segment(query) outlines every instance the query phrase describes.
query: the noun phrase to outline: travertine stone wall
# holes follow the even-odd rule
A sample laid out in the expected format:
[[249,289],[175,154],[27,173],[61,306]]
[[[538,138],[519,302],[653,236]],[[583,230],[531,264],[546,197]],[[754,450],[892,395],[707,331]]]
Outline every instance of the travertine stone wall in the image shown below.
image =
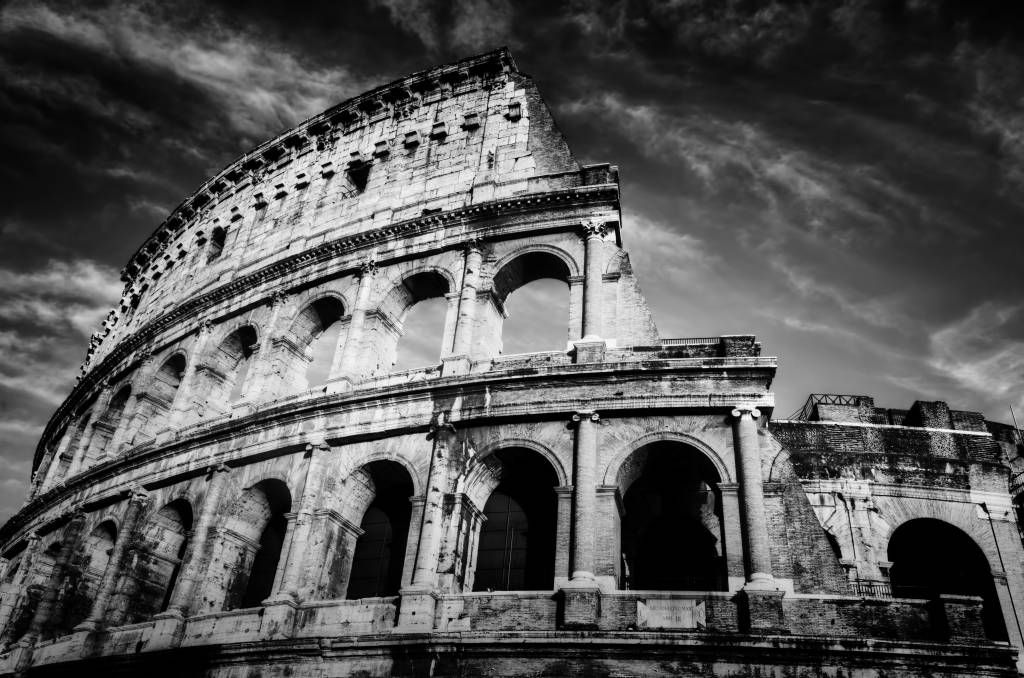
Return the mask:
[[[918,403],[907,412],[877,409],[869,397],[842,397],[796,422],[772,421],[776,363],[752,336],[661,338],[624,249],[617,168],[578,165],[531,79],[501,50],[407,77],[327,110],[241,157],[184,200],[124,268],[125,298],[94,338],[81,380],[41,436],[27,504],[0,531],[0,675],[61,675],[71,671],[209,675],[460,675],[540,673],[723,675],[779,674],[893,676],[1016,674],[1015,651],[986,637],[986,599],[960,594],[893,600],[884,549],[895,529],[914,518],[931,517],[962,530],[987,557],[1012,648],[1022,647],[1017,621],[1024,559],[1007,481],[1013,436],[975,413],[951,411],[941,403]],[[564,344],[542,353],[505,355],[502,334],[512,292],[541,277],[565,284]],[[429,299],[442,299],[444,328],[432,366],[395,373],[410,309]],[[308,375],[318,351],[331,357],[320,378]]]

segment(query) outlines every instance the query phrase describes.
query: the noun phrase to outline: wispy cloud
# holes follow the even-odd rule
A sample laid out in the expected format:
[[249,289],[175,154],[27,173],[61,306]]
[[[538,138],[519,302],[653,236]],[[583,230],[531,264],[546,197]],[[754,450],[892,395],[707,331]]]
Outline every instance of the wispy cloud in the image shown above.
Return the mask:
[[[90,8],[79,5],[54,7],[43,3],[13,2],[0,11],[0,36],[33,31],[138,70],[176,79],[205,93],[217,110],[224,113],[235,131],[261,138],[360,91],[365,83],[341,66],[324,67],[311,63],[290,47],[266,36],[227,25],[211,12],[197,26],[186,27],[175,22],[172,8],[154,3],[120,3]],[[36,82],[20,78],[21,88],[36,87],[44,94],[71,97],[101,113],[141,124],[151,123],[148,115],[100,97],[101,89],[88,81]]]
[[963,388],[971,392],[978,400],[994,404],[1013,404],[1018,411],[1024,411],[1024,338],[1024,305],[1003,305],[989,302],[975,308],[966,316],[934,333],[930,343],[929,365],[937,372],[952,378]]
[[514,7],[510,0],[457,0],[452,3],[440,3],[430,0],[373,0],[374,4],[386,8],[393,22],[403,30],[417,37],[427,49],[434,53],[450,50],[480,51],[497,47],[503,44],[517,44],[513,31]]

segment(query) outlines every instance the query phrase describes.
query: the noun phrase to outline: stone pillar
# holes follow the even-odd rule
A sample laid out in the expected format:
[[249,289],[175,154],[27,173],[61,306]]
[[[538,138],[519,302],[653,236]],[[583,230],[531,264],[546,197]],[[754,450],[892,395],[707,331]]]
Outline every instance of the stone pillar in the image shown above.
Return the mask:
[[458,306],[458,315],[451,355],[452,373],[468,373],[477,305],[477,296],[483,259],[479,243],[474,240],[467,244],[465,255],[462,285]]
[[783,603],[784,592],[776,586],[772,573],[770,545],[762,482],[760,448],[756,420],[761,414],[756,408],[736,408],[732,411],[734,440],[747,557],[746,582],[736,599],[741,631],[755,633],[778,633],[787,631]]
[[604,224],[597,222],[588,222],[583,225],[585,244],[585,273],[583,315],[583,341],[591,341],[599,339],[602,319],[601,298],[602,274],[602,241],[606,231]]
[[37,606],[25,637],[33,645],[39,638],[44,628],[60,611],[59,595],[67,567],[78,544],[85,522],[85,514],[79,511],[74,514],[65,530],[60,552],[55,561],[49,580]]
[[573,497],[573,485],[555,487],[557,498],[557,512],[554,581],[556,588],[561,588],[570,580],[570,572],[572,533]]
[[305,480],[293,528],[290,532],[290,539],[287,543],[286,559],[280,584],[276,597],[286,597],[292,600],[298,600],[302,581],[302,568],[308,558],[317,556],[308,552],[311,527],[314,513],[318,507],[323,477],[322,466],[322,459],[331,449],[325,442],[317,445],[309,444],[306,449],[307,465]]
[[89,616],[75,628],[75,631],[95,631],[103,623],[111,597],[124,561],[124,555],[136,529],[139,520],[148,501],[148,495],[143,489],[137,489],[131,493],[118,535],[102,577],[101,583],[91,608]]
[[577,425],[576,429],[574,473],[573,541],[571,579],[571,583],[592,585],[594,581],[594,559],[596,495],[596,472],[598,441],[597,436],[597,423],[601,418],[596,412],[585,411],[574,414],[572,419]]
[[425,497],[421,496],[414,496],[409,499],[411,507],[410,512],[409,532],[407,536],[406,549],[404,556],[401,583],[401,588],[405,589],[411,586],[415,567],[420,535],[423,521]]
[[746,537],[747,563],[747,586],[774,588],[768,530],[763,491],[759,442],[756,420],[760,415],[759,410],[752,408],[732,410],[734,441],[742,505],[744,533]]
[[197,383],[196,373],[205,356],[213,326],[210,321],[205,321],[200,327],[195,340],[191,348],[188,361],[174,398],[171,409],[170,428],[181,428],[186,422],[186,415],[192,408],[195,390]]
[[186,616],[191,606],[193,594],[197,584],[205,575],[205,565],[203,561],[221,502],[221,496],[229,478],[230,469],[223,464],[209,469],[209,482],[200,515],[193,528],[192,535],[183,557],[179,576],[166,613],[180,617]]
[[348,383],[342,387],[350,386],[361,377],[360,366],[363,356],[361,347],[368,308],[369,297],[376,269],[376,264],[372,259],[368,259],[360,266],[358,287],[349,325],[341,355],[332,369],[329,381],[334,382],[340,381]]
[[433,627],[433,619],[437,598],[437,570],[444,527],[444,501],[448,484],[449,450],[449,436],[452,431],[451,425],[447,423],[446,413],[441,412],[432,424],[429,436],[433,441],[433,445],[424,506],[411,585],[402,591],[399,625],[406,628],[429,629]]
[[600,594],[594,573],[595,565],[596,473],[598,445],[597,427],[601,417],[594,411],[582,411],[573,415],[572,420],[577,423],[575,441],[573,525],[571,579],[562,587],[558,623],[561,628],[574,629],[596,628],[600,612]]

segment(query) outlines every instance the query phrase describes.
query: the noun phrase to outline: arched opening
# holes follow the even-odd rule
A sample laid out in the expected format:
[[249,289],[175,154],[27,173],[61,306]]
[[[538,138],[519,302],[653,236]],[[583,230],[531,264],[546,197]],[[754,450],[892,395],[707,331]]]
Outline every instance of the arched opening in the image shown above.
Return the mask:
[[[410,499],[413,493],[413,484],[406,469],[395,462],[377,461],[366,465],[346,483],[346,490],[352,490],[352,497],[360,505],[367,504],[359,523],[362,533],[357,540],[353,554],[346,598],[351,599],[397,595],[401,585],[409,529],[411,509]],[[352,506],[350,510],[358,511],[359,506]]]
[[528,252],[503,265],[493,278],[494,299],[480,308],[482,330],[477,344],[478,352],[488,356],[552,350],[564,350],[570,335],[569,306],[569,267],[562,258],[547,252]]
[[326,297],[310,303],[296,319],[292,327],[292,333],[299,345],[305,349],[306,366],[300,383],[293,385],[292,391],[317,386],[326,382],[330,376],[332,367],[336,356],[342,326],[340,321],[344,315],[344,309],[341,301],[333,297]]
[[554,587],[555,543],[557,520],[557,499],[554,489],[558,483],[557,475],[547,460],[537,452],[523,448],[498,450],[486,460],[490,471],[488,480],[494,486],[483,508],[484,519],[478,540],[473,587],[474,591],[549,590]]
[[68,599],[64,606],[64,617],[58,635],[70,633],[73,628],[87,618],[108,564],[117,536],[117,531],[113,521],[105,521],[96,527],[82,543],[74,559],[71,570],[72,579],[68,587]]
[[278,480],[264,480],[247,489],[235,504],[225,525],[221,540],[222,560],[231,573],[224,596],[223,610],[257,606],[272,593],[281,557],[287,526],[285,514],[289,512],[291,505],[290,493],[284,483]]
[[199,404],[201,415],[224,413],[230,409],[230,404],[240,399],[243,395],[254,352],[257,346],[257,334],[252,326],[246,325],[229,334],[208,357],[206,364],[201,366],[197,373]]
[[622,498],[621,541],[623,567],[619,587],[640,590],[725,590],[727,583],[719,476],[712,462],[702,453],[685,444],[672,441],[660,441],[638,448],[623,463],[618,472],[617,485]]
[[373,321],[367,323],[366,351],[371,374],[438,364],[443,349],[445,329],[451,312],[445,297],[451,291],[449,281],[438,271],[424,271],[406,277],[382,302]]
[[[72,461],[83,443],[92,415],[91,409],[83,408],[76,417],[74,423],[70,426],[65,434],[67,444],[64,448],[63,453],[57,454],[51,465],[53,469],[53,482],[57,482],[66,476],[71,466]],[[91,408],[91,402],[88,407]]]
[[39,551],[30,564],[29,571],[25,572],[22,580],[23,594],[16,601],[9,622],[0,635],[0,647],[4,647],[9,643],[22,637],[28,630],[47,585],[57,558],[61,550],[61,542],[58,538]]
[[165,360],[157,371],[151,383],[149,397],[138,401],[132,425],[137,431],[129,431],[123,441],[130,445],[138,438],[146,438],[151,437],[168,423],[169,416],[186,368],[186,360],[184,354],[176,353]]
[[988,560],[979,546],[963,531],[941,520],[922,518],[908,521],[894,531],[888,544],[888,557],[891,562],[890,581],[894,597],[935,599],[940,594],[978,596],[983,599],[983,619],[986,635],[993,640],[1006,640],[1008,636]]
[[135,558],[126,559],[131,564],[123,576],[119,594],[115,598],[109,617],[116,622],[135,623],[147,620],[159,612],[166,610],[177,582],[193,521],[193,513],[190,505],[185,499],[178,499],[164,506],[149,520],[132,546]]
[[131,389],[130,385],[125,385],[112,396],[104,413],[95,424],[92,438],[89,444],[89,449],[86,454],[85,465],[94,459],[101,459],[107,456],[113,456],[116,451],[109,449],[117,430],[126,423],[124,419],[125,409],[131,394]]

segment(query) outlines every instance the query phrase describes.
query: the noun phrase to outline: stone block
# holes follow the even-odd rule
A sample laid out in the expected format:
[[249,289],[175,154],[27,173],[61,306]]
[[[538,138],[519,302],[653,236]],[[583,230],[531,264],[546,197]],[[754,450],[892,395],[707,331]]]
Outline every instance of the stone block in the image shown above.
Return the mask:
[[601,595],[598,588],[575,588],[571,587],[562,589],[559,596],[558,627],[562,629],[593,629],[597,628],[600,615],[601,601]]
[[780,634],[789,632],[786,624],[783,605],[785,591],[775,590],[762,590],[747,588],[737,593],[735,600],[738,606],[738,614],[740,622],[740,628],[746,633],[761,633]]

